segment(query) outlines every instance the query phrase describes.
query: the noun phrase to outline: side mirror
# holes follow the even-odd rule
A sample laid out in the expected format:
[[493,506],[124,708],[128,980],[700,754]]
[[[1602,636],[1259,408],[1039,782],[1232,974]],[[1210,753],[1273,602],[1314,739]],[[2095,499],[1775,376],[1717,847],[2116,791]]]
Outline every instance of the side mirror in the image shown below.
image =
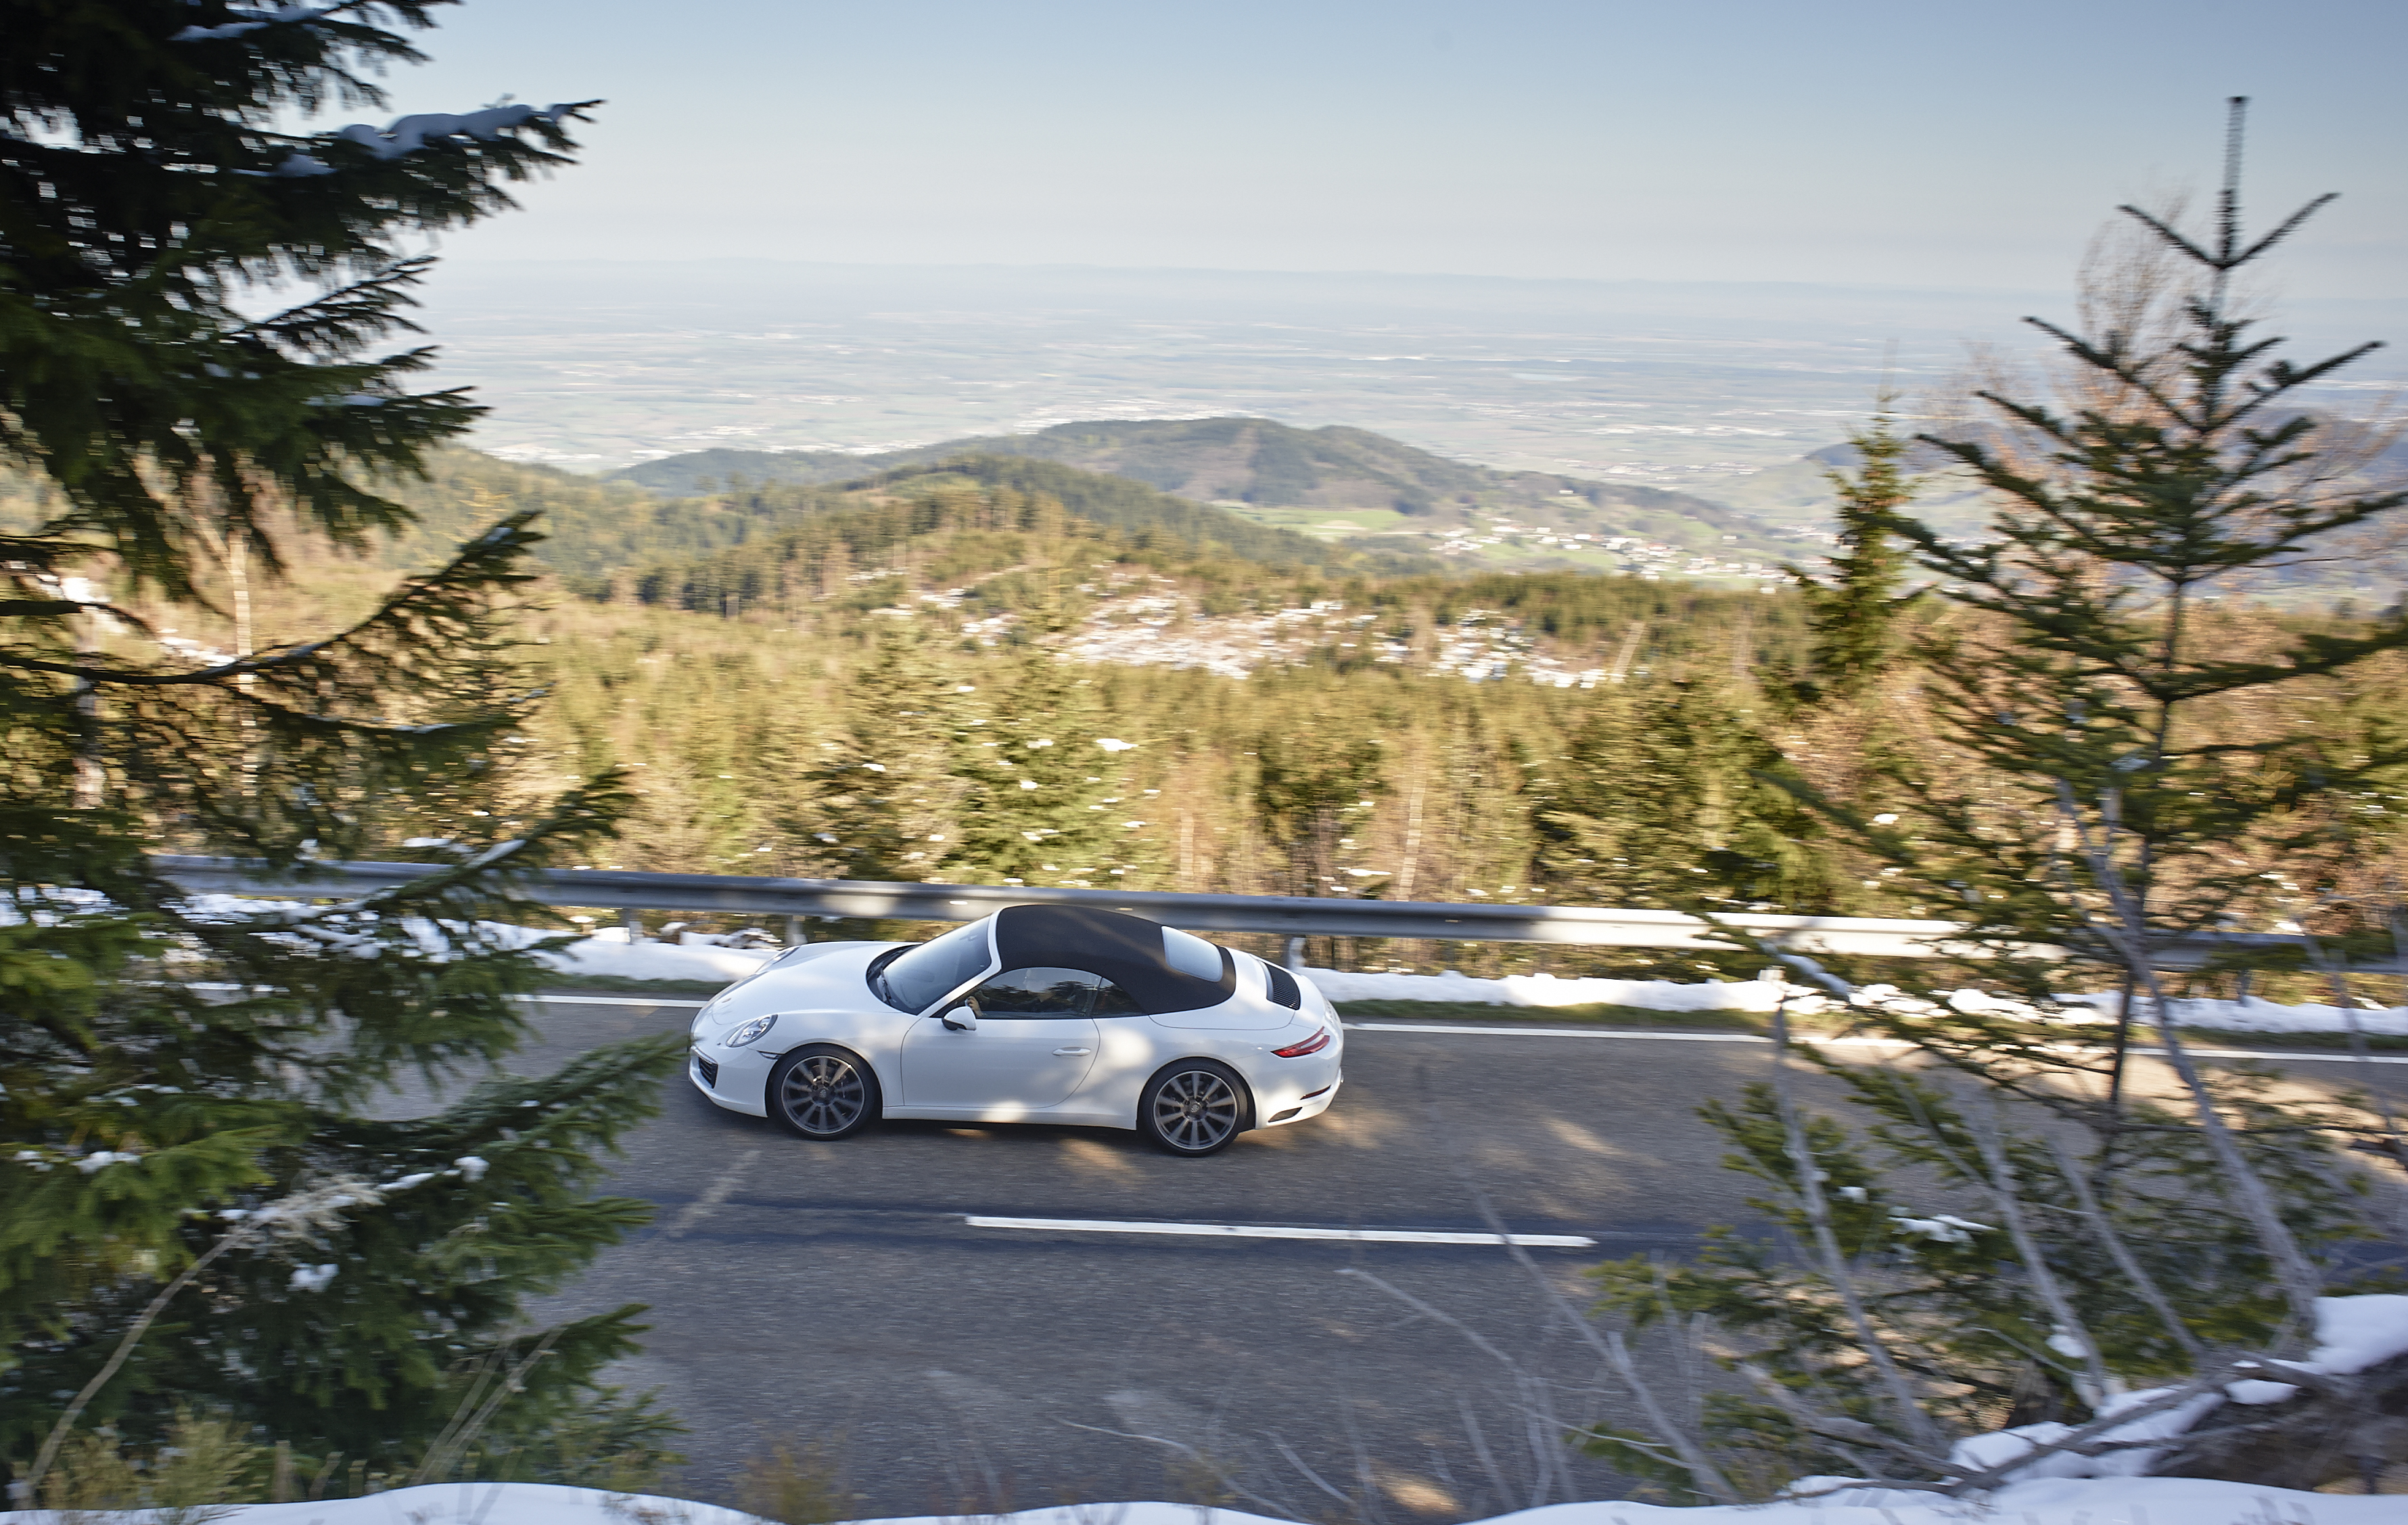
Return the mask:
[[965,1003],[942,1014],[940,1019],[946,1029],[953,1030],[975,1030],[978,1025],[977,1017],[973,1009]]

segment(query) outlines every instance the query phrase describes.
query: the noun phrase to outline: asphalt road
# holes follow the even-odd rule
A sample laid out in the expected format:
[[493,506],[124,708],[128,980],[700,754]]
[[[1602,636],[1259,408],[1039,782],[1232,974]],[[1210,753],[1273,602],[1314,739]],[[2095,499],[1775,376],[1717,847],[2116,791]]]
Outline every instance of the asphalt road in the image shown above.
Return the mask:
[[[693,1429],[681,1491],[724,1499],[747,1457],[816,1442],[853,1515],[967,1514],[1082,1500],[1168,1498],[1328,1518],[1362,1512],[1374,1521],[1472,1518],[1569,1497],[1619,1496],[1627,1480],[1544,1441],[1539,1393],[1560,1422],[1637,1422],[1532,1271],[1499,1246],[1144,1235],[975,1226],[978,1216],[1484,1232],[1481,1194],[1513,1233],[1586,1237],[1594,1247],[1534,1247],[1527,1256],[1554,1290],[1582,1302],[1579,1271],[1611,1256],[1689,1250],[1707,1225],[1748,1222],[1747,1182],[1718,1165],[1722,1146],[1693,1109],[1767,1073],[1768,1047],[1719,1042],[1354,1029],[1349,1031],[1345,1091],[1321,1119],[1245,1136],[1219,1157],[1178,1160],[1119,1130],[889,1122],[838,1144],[810,1144],[712,1106],[675,1078],[664,1116],[633,1136],[610,1188],[657,1202],[657,1219],[539,1310],[562,1317],[639,1301],[652,1305],[647,1352],[619,1374],[633,1388],[653,1387]],[[532,1072],[600,1043],[686,1025],[690,1006],[545,1003],[536,1014],[542,1040],[512,1066]]]

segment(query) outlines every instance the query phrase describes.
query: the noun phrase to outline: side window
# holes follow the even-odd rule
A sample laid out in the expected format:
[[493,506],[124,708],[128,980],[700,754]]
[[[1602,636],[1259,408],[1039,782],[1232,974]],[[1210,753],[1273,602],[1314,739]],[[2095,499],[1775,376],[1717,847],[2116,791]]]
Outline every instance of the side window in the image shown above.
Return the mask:
[[1129,994],[1113,982],[1099,979],[1090,1014],[1099,1018],[1143,1014],[1143,1010]]
[[969,993],[969,1000],[982,1019],[1019,1019],[1086,1016],[1100,981],[1092,973],[1063,968],[1040,967],[1007,971],[985,981]]
[[1293,975],[1283,967],[1264,960],[1263,965],[1265,971],[1268,1000],[1278,1005],[1301,1010],[1301,991]]

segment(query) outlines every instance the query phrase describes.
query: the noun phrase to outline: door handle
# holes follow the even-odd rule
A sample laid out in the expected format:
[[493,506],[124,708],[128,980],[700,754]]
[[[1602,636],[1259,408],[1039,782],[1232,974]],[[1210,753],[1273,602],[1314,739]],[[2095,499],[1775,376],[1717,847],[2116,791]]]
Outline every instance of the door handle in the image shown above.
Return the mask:
[[1086,1056],[1092,1052],[1089,1048],[1082,1047],[1061,1047],[1053,1051],[1055,1056],[1071,1057]]

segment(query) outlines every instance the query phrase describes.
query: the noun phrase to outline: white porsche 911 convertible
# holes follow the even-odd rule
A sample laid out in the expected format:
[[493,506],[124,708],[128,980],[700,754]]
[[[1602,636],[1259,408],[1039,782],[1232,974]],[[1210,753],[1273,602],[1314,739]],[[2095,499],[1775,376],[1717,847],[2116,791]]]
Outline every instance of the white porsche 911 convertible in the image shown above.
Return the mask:
[[807,1140],[839,1140],[880,1117],[988,1122],[1044,1122],[1132,1129],[1178,1156],[1209,1156],[1249,1129],[1298,1122],[1326,1111],[1341,1082],[1342,1027],[1332,1006],[1308,980],[1263,960],[1126,914],[1082,906],[1014,906],[922,943],[834,942],[799,945],[714,998],[695,1018],[689,1077],[708,1099],[727,1110],[771,1118]]

